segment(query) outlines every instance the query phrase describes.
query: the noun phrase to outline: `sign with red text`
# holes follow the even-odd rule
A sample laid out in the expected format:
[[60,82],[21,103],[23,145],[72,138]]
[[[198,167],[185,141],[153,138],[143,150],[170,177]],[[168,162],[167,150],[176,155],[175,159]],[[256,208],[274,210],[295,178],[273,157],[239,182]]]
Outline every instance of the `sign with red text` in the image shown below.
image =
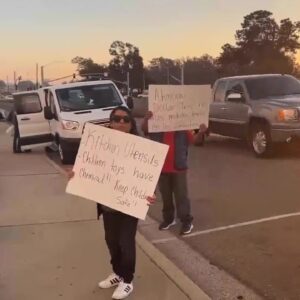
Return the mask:
[[73,170],[75,175],[69,182],[67,186],[66,192],[89,199],[124,213],[141,219],[145,219],[149,207],[146,197],[153,196],[168,149],[167,145],[162,144],[140,137],[97,125],[87,123],[83,134]]
[[210,85],[149,85],[149,111],[153,112],[153,117],[148,122],[149,132],[161,132],[174,131],[198,129],[201,123],[208,126],[209,109],[209,105],[211,101],[211,89]]

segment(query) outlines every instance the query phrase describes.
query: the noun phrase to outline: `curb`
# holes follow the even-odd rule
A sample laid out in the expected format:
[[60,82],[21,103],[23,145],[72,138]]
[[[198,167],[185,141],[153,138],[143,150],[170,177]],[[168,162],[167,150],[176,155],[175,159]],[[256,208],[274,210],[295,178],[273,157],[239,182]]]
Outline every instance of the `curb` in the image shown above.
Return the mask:
[[[149,259],[173,282],[189,299],[194,300],[210,300],[211,298],[197,285],[186,275],[171,261],[159,250],[138,231],[137,230],[136,238],[138,247],[142,250]],[[46,155],[45,156],[46,160],[61,174],[65,176],[68,175],[66,171]]]
[[45,158],[50,165],[54,168],[61,174],[65,176],[67,176],[67,174],[68,174],[66,170],[65,170],[57,164],[46,155],[48,154],[45,154]]
[[191,300],[210,300],[211,298],[206,295],[201,288],[197,285],[187,276],[171,261],[139,232],[137,232],[137,243],[140,248],[161,271],[165,273],[167,277],[176,284],[179,289]]

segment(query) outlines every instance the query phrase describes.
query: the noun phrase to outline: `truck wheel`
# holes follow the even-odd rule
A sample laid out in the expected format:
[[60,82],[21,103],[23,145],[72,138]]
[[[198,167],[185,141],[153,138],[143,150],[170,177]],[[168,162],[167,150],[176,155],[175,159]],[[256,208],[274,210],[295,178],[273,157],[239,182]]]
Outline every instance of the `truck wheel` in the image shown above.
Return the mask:
[[61,164],[73,164],[75,160],[75,154],[69,151],[67,151],[62,147],[60,143],[58,145],[58,150],[61,162],[63,163]]
[[13,153],[21,153],[22,151],[21,152],[20,136],[18,131],[19,130],[15,128],[14,130],[13,143]]
[[250,142],[255,155],[260,158],[263,158],[268,157],[272,154],[273,150],[273,147],[270,132],[268,126],[264,124],[255,124],[252,126],[251,133]]

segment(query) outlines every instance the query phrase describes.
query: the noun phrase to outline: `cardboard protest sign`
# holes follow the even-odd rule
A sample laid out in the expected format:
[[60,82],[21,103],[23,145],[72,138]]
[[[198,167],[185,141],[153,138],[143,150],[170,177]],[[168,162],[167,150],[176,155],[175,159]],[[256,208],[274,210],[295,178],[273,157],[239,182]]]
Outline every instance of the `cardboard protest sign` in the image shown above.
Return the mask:
[[149,132],[161,132],[197,129],[202,123],[208,126],[209,104],[211,101],[211,89],[210,85],[149,85],[149,111],[153,111],[153,117],[149,121]]
[[86,198],[140,219],[145,219],[148,209],[146,197],[154,194],[155,189],[168,150],[168,146],[150,140],[97,125],[87,123],[82,138],[74,167],[75,176],[69,181],[66,192],[72,194]]

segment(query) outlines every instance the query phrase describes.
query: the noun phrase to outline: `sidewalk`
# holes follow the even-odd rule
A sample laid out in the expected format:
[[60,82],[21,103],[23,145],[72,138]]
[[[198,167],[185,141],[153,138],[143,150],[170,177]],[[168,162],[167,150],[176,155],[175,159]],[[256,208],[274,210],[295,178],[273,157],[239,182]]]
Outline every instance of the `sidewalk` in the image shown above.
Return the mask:
[[[5,133],[6,124],[0,123],[0,300],[89,300],[110,299],[114,289],[102,290],[97,287],[97,283],[111,272],[108,252],[105,244],[102,221],[96,221],[96,203],[69,195],[65,193],[66,180],[58,170],[48,161],[43,152],[33,151],[32,153],[12,154],[10,138]],[[190,292],[179,288],[180,284],[174,282],[161,269],[155,261],[161,255],[138,233],[137,265],[134,283],[134,291],[127,299],[151,300],[156,299],[161,300],[208,299],[200,290],[196,296],[192,297]],[[149,257],[149,253],[155,253],[154,257]],[[175,266],[167,262],[174,270]],[[150,249],[147,253],[146,248]]]

